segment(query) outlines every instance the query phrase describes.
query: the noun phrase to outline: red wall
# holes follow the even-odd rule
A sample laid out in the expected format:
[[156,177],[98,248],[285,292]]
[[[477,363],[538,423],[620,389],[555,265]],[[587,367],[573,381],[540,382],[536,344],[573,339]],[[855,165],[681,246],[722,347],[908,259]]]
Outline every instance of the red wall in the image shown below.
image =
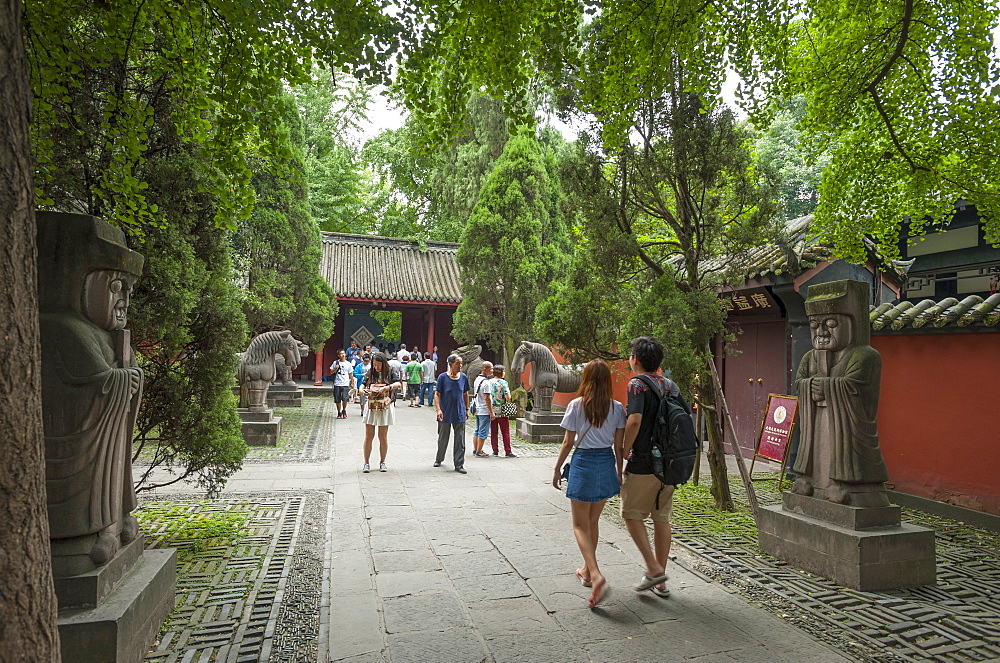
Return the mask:
[[885,335],[872,337],[872,345],[881,353],[883,362],[878,424],[880,443],[889,472],[889,488],[1000,516],[1000,435],[996,413],[1000,405],[1000,333],[968,334]]

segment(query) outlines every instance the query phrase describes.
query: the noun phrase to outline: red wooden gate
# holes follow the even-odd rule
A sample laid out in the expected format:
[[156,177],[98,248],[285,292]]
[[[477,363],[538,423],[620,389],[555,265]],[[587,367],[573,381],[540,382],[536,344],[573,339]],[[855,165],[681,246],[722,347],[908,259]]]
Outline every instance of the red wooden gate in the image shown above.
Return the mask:
[[[789,340],[785,320],[741,324],[742,332],[734,346],[741,354],[726,355],[724,362],[724,388],[728,406],[744,457],[752,456],[757,435],[769,393],[789,393],[789,376],[787,368],[787,351]],[[726,440],[726,452],[733,452],[732,443],[727,433]]]

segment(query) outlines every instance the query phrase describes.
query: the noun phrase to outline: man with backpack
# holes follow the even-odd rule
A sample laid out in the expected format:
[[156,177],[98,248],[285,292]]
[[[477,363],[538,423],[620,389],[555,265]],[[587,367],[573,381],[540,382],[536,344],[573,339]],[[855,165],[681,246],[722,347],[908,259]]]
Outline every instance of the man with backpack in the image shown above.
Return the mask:
[[[651,590],[656,596],[668,597],[666,566],[671,542],[670,520],[674,487],[663,482],[663,451],[654,441],[654,428],[661,413],[661,401],[670,397],[680,399],[679,390],[675,383],[658,372],[664,356],[663,345],[652,336],[641,336],[632,341],[629,362],[635,376],[629,382],[627,388],[627,418],[624,439],[624,458],[628,460],[622,473],[622,460],[618,459],[621,476],[621,513],[629,533],[644,559],[646,566],[645,574],[633,588],[637,591]],[[645,523],[647,517],[652,518],[655,544],[651,547]]]

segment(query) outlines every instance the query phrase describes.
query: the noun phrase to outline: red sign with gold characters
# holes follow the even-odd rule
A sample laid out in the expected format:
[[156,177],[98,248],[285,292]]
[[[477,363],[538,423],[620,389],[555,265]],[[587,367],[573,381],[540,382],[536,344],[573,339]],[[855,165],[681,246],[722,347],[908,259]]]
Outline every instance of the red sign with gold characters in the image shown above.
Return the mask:
[[759,436],[756,455],[773,461],[784,462],[797,414],[797,397],[769,393],[767,410]]

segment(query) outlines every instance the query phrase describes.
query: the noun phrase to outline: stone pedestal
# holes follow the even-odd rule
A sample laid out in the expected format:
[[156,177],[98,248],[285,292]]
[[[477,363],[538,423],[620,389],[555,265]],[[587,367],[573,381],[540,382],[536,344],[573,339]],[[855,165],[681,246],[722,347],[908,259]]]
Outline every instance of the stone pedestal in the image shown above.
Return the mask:
[[276,446],[281,433],[281,417],[274,417],[271,408],[258,409],[250,408],[237,408],[242,424],[241,429],[245,442],[251,446]]
[[174,606],[176,574],[176,549],[144,550],[141,535],[125,547],[107,564],[93,571],[75,576],[54,579],[59,606],[58,626],[60,635],[62,659],[65,663],[137,663],[142,660],[153,643],[164,620]]
[[268,407],[302,407],[303,390],[296,385],[287,385],[275,383],[268,388],[266,399]]
[[560,425],[564,412],[551,412],[527,411],[522,419],[517,419],[516,434],[526,441],[534,443],[562,443],[565,431]]
[[843,586],[862,591],[877,591],[933,584],[936,578],[934,530],[900,522],[900,507],[894,505],[879,507],[857,507],[785,492],[781,506],[762,507],[758,516],[759,544],[762,550],[797,567],[824,577]]

